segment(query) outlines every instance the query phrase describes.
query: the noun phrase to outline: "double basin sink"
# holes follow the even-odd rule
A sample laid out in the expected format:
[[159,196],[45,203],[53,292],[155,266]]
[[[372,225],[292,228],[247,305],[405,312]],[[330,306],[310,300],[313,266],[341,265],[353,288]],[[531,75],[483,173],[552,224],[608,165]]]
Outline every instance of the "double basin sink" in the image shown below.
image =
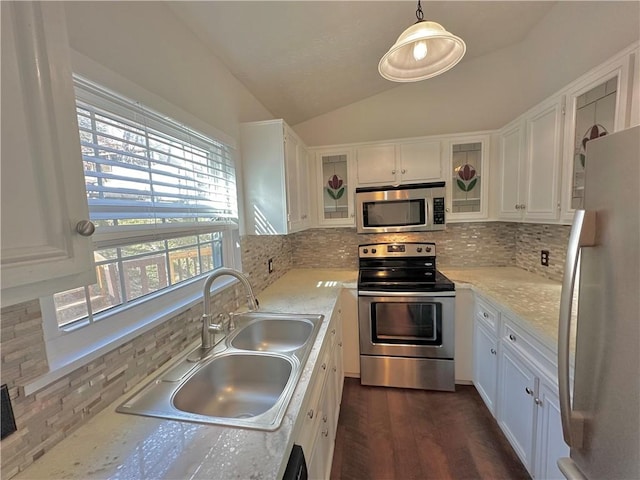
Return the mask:
[[279,427],[292,396],[323,320],[324,315],[310,315],[252,312],[233,316],[238,327],[221,341],[203,358],[195,362],[187,355],[167,371],[148,384],[117,408],[118,412],[200,423],[266,430],[274,430]]

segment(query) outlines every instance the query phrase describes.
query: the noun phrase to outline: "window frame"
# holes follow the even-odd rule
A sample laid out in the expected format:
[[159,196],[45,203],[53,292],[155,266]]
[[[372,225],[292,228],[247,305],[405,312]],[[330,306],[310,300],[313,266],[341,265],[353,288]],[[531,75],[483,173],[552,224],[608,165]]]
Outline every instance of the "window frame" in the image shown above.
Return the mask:
[[[49,365],[49,372],[25,386],[27,394],[34,392],[46,385],[171,319],[202,301],[202,290],[207,274],[202,274],[178,285],[146,295],[112,313],[107,320],[96,321],[80,328],[58,327],[53,295],[40,298],[45,346]],[[161,236],[177,232],[179,236],[218,231],[223,232],[222,266],[242,270],[240,242],[240,226],[242,213],[241,168],[237,160],[235,140],[172,104],[76,52],[72,51],[72,60],[74,72],[128,98],[134,98],[147,107],[210,137],[229,148],[236,173],[236,197],[238,209],[238,223],[198,226],[181,229],[173,225],[160,230]],[[116,229],[96,236],[93,249],[120,239],[122,234]],[[225,277],[217,280],[211,290],[214,294],[234,283],[233,279]],[[142,242],[151,238],[142,233],[139,238]]]

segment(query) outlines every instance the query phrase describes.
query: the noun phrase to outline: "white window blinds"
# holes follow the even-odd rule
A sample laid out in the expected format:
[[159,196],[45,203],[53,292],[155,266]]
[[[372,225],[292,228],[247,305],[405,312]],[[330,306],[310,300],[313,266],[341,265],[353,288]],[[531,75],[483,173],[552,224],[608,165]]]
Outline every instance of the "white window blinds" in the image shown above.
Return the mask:
[[157,240],[187,233],[198,233],[236,227],[238,220],[237,196],[233,149],[128,99],[107,90],[81,77],[74,77],[77,102],[77,110],[87,195],[91,219],[97,226],[95,242],[100,247],[120,245],[125,243]]

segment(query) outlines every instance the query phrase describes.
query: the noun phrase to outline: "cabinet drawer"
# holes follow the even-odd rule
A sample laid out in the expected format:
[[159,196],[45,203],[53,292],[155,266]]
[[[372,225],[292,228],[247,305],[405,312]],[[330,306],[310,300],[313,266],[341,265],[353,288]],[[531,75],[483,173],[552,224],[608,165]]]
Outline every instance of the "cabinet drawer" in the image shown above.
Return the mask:
[[534,337],[523,329],[511,318],[503,314],[504,321],[502,331],[501,339],[504,344],[510,346],[525,356],[539,368],[549,379],[554,380],[557,378],[557,362],[555,354],[547,347],[542,344]]
[[490,331],[497,336],[498,332],[498,324],[499,314],[498,310],[491,306],[487,303],[482,300],[478,297],[476,297],[475,310],[475,317]]

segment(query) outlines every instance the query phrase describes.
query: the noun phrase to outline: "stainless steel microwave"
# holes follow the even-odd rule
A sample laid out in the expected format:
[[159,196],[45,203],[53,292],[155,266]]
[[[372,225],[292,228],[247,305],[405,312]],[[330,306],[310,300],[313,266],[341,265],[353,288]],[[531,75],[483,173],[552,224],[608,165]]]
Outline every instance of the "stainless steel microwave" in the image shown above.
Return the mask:
[[445,181],[429,183],[395,186],[356,188],[356,221],[358,233],[383,233],[445,230]]

